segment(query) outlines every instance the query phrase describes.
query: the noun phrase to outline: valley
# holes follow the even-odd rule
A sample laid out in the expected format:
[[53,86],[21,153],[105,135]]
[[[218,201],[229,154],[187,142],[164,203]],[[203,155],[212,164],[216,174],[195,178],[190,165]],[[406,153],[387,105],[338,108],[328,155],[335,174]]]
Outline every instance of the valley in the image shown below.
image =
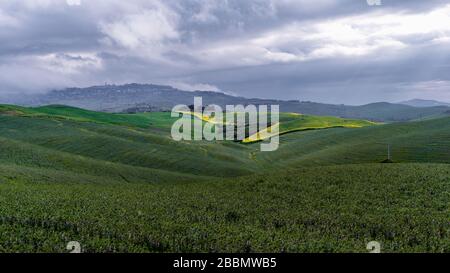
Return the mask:
[[[2,105],[0,111],[0,251],[39,252],[64,252],[67,241],[80,241],[85,252],[365,252],[367,242],[374,240],[382,241],[384,252],[450,252],[449,231],[450,153],[450,118],[444,117],[398,123],[372,124],[362,121],[350,120],[355,124],[371,126],[336,126],[342,119],[284,113],[280,116],[281,127],[294,131],[280,136],[280,147],[276,152],[260,153],[258,144],[227,141],[173,141],[169,134],[174,119],[166,112],[127,114],[104,113],[63,106],[51,106],[32,108]],[[391,144],[394,164],[380,164],[387,156],[386,145]],[[312,127],[319,123],[323,130],[294,130]]]

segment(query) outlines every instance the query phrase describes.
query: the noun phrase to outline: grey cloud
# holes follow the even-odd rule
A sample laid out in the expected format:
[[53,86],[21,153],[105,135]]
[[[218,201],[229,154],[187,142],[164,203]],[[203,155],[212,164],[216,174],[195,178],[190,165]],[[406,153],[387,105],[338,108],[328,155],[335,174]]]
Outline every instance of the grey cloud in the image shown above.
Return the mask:
[[[419,83],[428,82],[438,79],[442,81],[450,81],[450,62],[450,48],[430,46],[407,50],[401,54],[385,52],[378,56],[368,59],[351,59],[345,58],[318,60],[302,63],[267,65],[255,67],[242,67],[238,69],[231,69],[208,72],[195,75],[195,80],[202,81],[207,80],[225,90],[231,90],[248,97],[262,97],[267,98],[276,97],[286,99],[313,100],[331,103],[361,104],[377,101],[400,101],[410,93],[420,97],[420,89],[412,90]],[[442,88],[437,95],[443,100],[450,100],[450,90]],[[425,97],[430,94],[423,93]]]
[[[421,32],[401,33],[403,26],[375,34],[378,26],[375,21],[361,22],[366,18],[387,15],[393,16],[420,15],[445,6],[447,2],[443,0],[382,0],[383,5],[379,7],[368,6],[365,0],[227,0],[221,1],[209,0],[125,1],[113,0],[83,1],[81,6],[68,6],[62,1],[55,0],[37,1],[25,0],[0,4],[0,93],[30,93],[68,86],[85,86],[105,83],[148,82],[170,84],[192,88],[216,88],[250,97],[273,97],[287,99],[300,99],[355,104],[383,100],[402,100],[398,98],[418,95],[427,83],[438,90],[424,95],[446,97],[445,81],[450,80],[448,42],[444,26],[431,27]],[[329,21],[337,23],[338,28],[330,30],[328,25]],[[371,32],[364,28],[374,28]]]

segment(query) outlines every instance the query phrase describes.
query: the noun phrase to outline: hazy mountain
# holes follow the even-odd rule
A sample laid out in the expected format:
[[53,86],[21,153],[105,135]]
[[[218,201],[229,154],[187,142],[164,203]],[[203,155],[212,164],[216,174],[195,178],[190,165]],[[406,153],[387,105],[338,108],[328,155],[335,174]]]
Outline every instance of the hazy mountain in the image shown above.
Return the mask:
[[443,102],[432,100],[415,99],[411,100],[405,101],[399,103],[402,104],[417,107],[425,107],[444,106],[450,106],[450,103]]
[[246,98],[233,96],[217,92],[198,91],[192,92],[179,90],[168,86],[145,84],[128,84],[126,85],[112,85],[96,86],[85,88],[71,88],[53,91],[43,95],[30,96],[26,98],[17,99],[14,103],[27,106],[34,106],[56,104],[72,106],[92,110],[110,112],[137,112],[170,110],[174,106],[178,104],[192,105],[194,101],[194,97],[201,96],[205,106],[209,104],[216,104],[221,106],[241,104],[246,105],[250,104],[261,105],[265,104],[270,105],[275,104],[280,105],[280,110],[284,112],[294,112],[315,115],[326,115],[347,118],[357,118],[378,121],[404,121],[445,114],[450,110],[448,106],[417,107],[401,104],[394,104],[382,102],[359,106],[338,105],[299,101],[295,100],[287,101],[268,99]]

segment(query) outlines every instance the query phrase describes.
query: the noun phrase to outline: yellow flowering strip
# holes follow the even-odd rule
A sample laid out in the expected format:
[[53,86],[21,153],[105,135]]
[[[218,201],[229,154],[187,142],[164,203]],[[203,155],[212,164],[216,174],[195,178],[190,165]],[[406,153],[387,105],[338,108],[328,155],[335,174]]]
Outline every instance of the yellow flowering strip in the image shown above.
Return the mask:
[[242,143],[250,143],[259,141],[264,140],[280,134],[275,132],[279,132],[280,123],[276,123],[275,125],[268,127],[265,129],[260,131],[255,134],[248,137],[243,140]]
[[[312,124],[297,125],[299,127],[294,127],[295,125],[289,124],[292,120],[279,122],[244,139],[241,143],[252,143],[268,139],[277,135],[283,135],[291,132],[311,130],[338,128],[360,128],[372,125],[379,125],[379,123],[363,120],[345,120],[333,117],[327,117],[311,116],[295,113],[286,113],[284,114],[294,118],[299,117],[312,118],[314,122],[316,120],[320,123],[319,127]],[[228,125],[235,124],[217,120],[216,118],[196,112],[184,111],[179,111],[179,113],[189,115],[209,123],[219,125]],[[292,127],[290,128],[285,128],[285,130],[281,130],[282,125],[285,127]],[[332,118],[332,120],[327,120],[327,118]],[[306,121],[307,123],[311,123],[310,121]],[[361,122],[361,125],[356,123]]]

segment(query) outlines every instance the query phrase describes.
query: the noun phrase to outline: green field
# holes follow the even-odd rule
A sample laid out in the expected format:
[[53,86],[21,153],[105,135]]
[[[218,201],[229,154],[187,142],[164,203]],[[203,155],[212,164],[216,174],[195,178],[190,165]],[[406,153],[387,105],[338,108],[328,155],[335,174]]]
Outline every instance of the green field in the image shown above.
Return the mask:
[[[369,126],[342,126],[342,122],[369,125],[365,121],[345,120],[330,117],[296,116],[288,120],[280,118],[281,126],[294,131],[281,136],[280,147],[276,152],[259,152],[259,143],[242,144],[237,142],[173,141],[169,135],[173,120],[169,113],[115,114],[101,113],[63,106],[26,108],[0,105],[0,252],[66,252],[65,247],[69,241],[79,241],[86,252],[362,252],[366,252],[366,244],[374,239],[380,241],[385,252],[450,252],[450,165],[450,118],[446,117],[417,121]],[[389,142],[395,164],[380,164],[386,157],[386,146]],[[318,122],[322,130],[296,130],[300,128],[314,127]]]
[[[280,113],[272,116],[270,113],[261,113],[267,116],[267,124],[265,124],[265,129],[259,128],[258,122],[253,123],[257,132],[250,132],[250,128],[245,128],[246,132],[246,137],[242,140],[242,143],[251,143],[269,139],[274,136],[278,135],[282,135],[294,132],[312,130],[316,130],[336,128],[360,128],[369,126],[373,126],[381,124],[365,120],[347,119],[329,116],[320,116],[306,115],[295,113]],[[222,119],[219,119],[215,116],[204,115],[194,112],[180,112],[181,114],[191,116],[195,119],[200,119],[206,123],[210,123],[219,126],[235,125],[235,130],[237,130],[236,120],[239,119],[237,111],[233,116],[233,120],[227,120],[227,115],[222,115]],[[250,127],[251,122],[250,122],[248,113],[241,113],[242,119],[245,121],[246,127]],[[277,122],[270,119],[276,118]],[[155,115],[158,113],[153,113],[149,115]],[[260,118],[258,113],[257,119],[259,120]]]
[[[299,131],[318,130],[337,128],[363,128],[363,127],[379,125],[381,123],[376,123],[364,120],[345,119],[327,116],[319,116],[305,115],[294,113],[280,113],[278,118],[279,122],[264,130],[262,130],[251,136],[250,136],[243,140],[243,143],[250,143],[268,139],[276,135],[282,135]],[[277,129],[278,134],[272,130]]]

